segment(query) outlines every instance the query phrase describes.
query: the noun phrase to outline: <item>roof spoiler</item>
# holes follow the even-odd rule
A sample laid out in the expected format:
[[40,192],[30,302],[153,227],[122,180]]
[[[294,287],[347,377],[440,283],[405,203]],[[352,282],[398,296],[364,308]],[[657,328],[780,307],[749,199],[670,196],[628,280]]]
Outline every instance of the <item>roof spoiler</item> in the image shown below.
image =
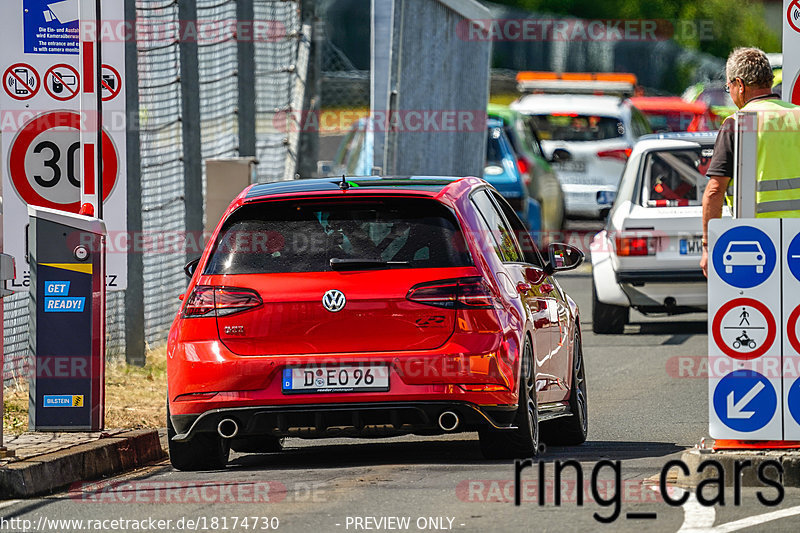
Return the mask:
[[637,87],[637,77],[630,73],[567,73],[524,71],[518,73],[516,78],[518,90],[523,93],[559,93],[615,95],[625,97],[635,95]]

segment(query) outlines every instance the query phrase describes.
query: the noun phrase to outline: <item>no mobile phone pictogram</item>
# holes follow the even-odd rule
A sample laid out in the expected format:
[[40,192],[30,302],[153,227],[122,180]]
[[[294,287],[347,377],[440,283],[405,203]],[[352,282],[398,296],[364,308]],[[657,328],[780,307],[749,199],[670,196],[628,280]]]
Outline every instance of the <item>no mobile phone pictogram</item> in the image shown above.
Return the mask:
[[19,100],[27,100],[34,97],[37,93],[40,87],[41,81],[39,75],[33,67],[24,63],[17,63],[7,68],[3,77],[3,83],[6,93],[14,99]]
[[800,33],[800,0],[793,0],[789,5],[787,12],[787,19],[789,24],[791,28]]

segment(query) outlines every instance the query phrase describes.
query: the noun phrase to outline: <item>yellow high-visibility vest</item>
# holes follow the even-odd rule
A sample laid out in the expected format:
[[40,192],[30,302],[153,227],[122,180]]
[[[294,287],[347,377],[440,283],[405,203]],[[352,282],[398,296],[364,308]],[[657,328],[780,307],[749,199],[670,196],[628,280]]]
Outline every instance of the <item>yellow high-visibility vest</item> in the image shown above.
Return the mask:
[[[756,195],[756,218],[800,218],[800,107],[777,99],[763,99],[750,102],[740,110],[744,112],[760,112],[756,122],[757,126]],[[732,206],[732,197],[728,204]]]

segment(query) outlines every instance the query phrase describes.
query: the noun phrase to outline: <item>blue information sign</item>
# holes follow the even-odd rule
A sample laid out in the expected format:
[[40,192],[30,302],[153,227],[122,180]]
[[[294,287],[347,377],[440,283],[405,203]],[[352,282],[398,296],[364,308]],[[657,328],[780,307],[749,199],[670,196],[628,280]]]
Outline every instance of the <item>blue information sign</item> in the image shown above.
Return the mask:
[[790,387],[787,399],[789,412],[796,422],[800,425],[800,378],[794,381]]
[[774,388],[767,378],[757,372],[749,370],[736,370],[723,378],[717,385],[713,395],[713,406],[716,413],[721,422],[735,431],[744,432],[751,432],[759,430],[768,424],[775,414],[778,404],[777,394]]
[[78,8],[79,0],[23,0],[24,53],[37,54],[79,54],[79,31]]
[[800,282],[800,233],[793,238],[786,251],[786,258],[788,267],[793,276]]
[[722,281],[737,288],[751,288],[759,285],[768,279],[776,266],[776,250],[770,238],[762,230],[749,226],[740,226],[729,229],[715,243],[712,255],[714,269]]

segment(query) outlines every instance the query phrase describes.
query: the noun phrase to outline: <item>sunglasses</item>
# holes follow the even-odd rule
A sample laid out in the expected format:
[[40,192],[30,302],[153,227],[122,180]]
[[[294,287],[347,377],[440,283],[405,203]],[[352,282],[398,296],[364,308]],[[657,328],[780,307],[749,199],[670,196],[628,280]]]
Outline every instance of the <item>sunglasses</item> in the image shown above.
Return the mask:
[[731,94],[730,93],[730,86],[731,84],[737,82],[735,81],[741,78],[736,77],[738,78],[733,78],[735,79],[731,81],[726,83],[725,88],[725,93]]

